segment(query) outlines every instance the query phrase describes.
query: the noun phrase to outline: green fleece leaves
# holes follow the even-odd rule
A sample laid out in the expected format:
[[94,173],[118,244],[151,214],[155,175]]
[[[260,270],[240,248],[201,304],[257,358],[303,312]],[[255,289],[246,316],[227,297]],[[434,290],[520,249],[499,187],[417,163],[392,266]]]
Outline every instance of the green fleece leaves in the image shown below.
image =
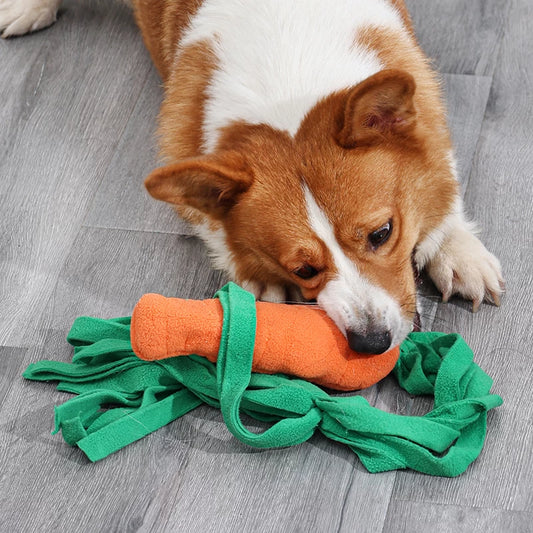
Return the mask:
[[[149,362],[138,359],[131,349],[128,318],[105,320],[81,316],[74,323],[67,339],[74,347],[73,363],[42,361],[29,366],[23,376],[28,379],[42,381],[59,380],[58,389],[79,395],[55,409],[55,432],[61,431],[66,443],[80,447],[91,461],[97,461],[156,430],[204,403],[221,409],[226,424],[235,437],[251,446],[266,448],[290,446],[304,442],[318,429],[327,437],[348,445],[371,473],[406,468],[434,475],[455,476],[461,474],[479,456],[485,439],[487,411],[502,404],[500,396],[490,394],[492,380],[473,361],[473,353],[460,336],[437,333],[412,333],[401,346],[400,358],[394,370],[400,386],[413,395],[435,395],[434,409],[422,417],[404,416],[384,412],[373,407],[361,396],[332,396],[313,384],[288,376],[251,373],[251,366],[255,334],[255,304],[253,296],[233,284],[228,284],[217,293],[224,310],[224,325],[217,366],[196,355]],[[240,420],[241,412],[273,424],[260,434],[249,431]]]

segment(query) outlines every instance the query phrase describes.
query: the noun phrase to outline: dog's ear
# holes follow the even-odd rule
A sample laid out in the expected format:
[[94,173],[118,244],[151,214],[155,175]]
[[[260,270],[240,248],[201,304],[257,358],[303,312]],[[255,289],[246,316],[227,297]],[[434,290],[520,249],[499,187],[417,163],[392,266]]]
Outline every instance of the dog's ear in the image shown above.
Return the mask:
[[225,152],[220,154],[188,159],[171,165],[155,169],[145,180],[145,185],[150,195],[157,199],[179,205],[190,206],[216,218],[222,218],[235,203],[239,195],[246,191],[251,185],[253,177],[251,172],[241,154],[237,152]]
[[357,146],[366,146],[379,143],[394,136],[399,137],[408,135],[414,128],[416,124],[416,112],[413,101],[416,86],[413,77],[405,71],[389,69],[381,71],[367,79],[349,91],[344,101],[339,113],[335,135],[337,143],[344,148],[353,148]]

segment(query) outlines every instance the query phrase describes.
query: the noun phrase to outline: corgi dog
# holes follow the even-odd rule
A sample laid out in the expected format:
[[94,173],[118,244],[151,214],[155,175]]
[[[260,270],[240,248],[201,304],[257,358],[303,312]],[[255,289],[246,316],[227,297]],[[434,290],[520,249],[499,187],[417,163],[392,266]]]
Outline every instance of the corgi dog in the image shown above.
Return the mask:
[[[180,215],[190,222],[207,245],[218,268],[262,300],[285,301],[296,292],[307,300],[316,300],[345,335],[352,350],[377,355],[400,343],[412,329],[416,308],[415,270],[425,268],[446,302],[453,293],[473,301],[474,311],[485,298],[499,306],[503,285],[500,263],[475,236],[473,224],[465,218],[438,77],[417,43],[404,0],[132,0],[133,10],[145,43],[164,83],[165,93],[158,122],[163,166],[154,170],[144,182],[152,197],[175,205]],[[61,0],[0,0],[0,26],[5,36],[25,33],[53,23]]]

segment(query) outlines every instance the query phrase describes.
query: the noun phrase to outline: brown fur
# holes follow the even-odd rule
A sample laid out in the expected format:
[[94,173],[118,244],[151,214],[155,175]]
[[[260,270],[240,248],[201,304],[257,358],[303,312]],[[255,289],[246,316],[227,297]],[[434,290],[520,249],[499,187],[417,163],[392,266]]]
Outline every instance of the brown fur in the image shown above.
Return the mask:
[[[441,93],[441,87],[436,74],[431,68],[427,59],[414,38],[408,39],[400,34],[375,28],[369,28],[358,36],[358,41],[363,45],[375,50],[380,60],[389,67],[409,72],[415,80],[417,86],[414,101],[417,112],[417,126],[426,146],[428,157],[428,169],[419,185],[420,189],[412,192],[417,195],[420,214],[430,214],[435,220],[428,220],[421,232],[421,239],[437,226],[447,212],[458,187],[456,180],[451,175],[447,158],[452,146],[446,122],[446,115]],[[433,190],[442,189],[441,196],[432,196],[423,192],[428,188]]]
[[[308,226],[301,182],[306,183],[336,229],[336,238],[365,277],[385,289],[401,304],[404,315],[411,317],[414,311],[414,283],[411,264],[412,249],[448,214],[457,186],[446,159],[450,146],[438,82],[415,41],[410,20],[402,0],[393,0],[406,22],[409,32],[400,35],[370,27],[356,36],[358,43],[375,50],[387,69],[354,88],[334,94],[318,103],[308,114],[295,137],[265,125],[233,124],[223,131],[216,153],[202,158],[202,127],[206,90],[217,61],[207,42],[179,49],[179,60],[174,55],[185,25],[201,4],[200,0],[183,2],[136,0],[136,15],[147,45],[165,82],[165,97],[160,116],[161,153],[170,165],[154,171],[145,184],[154,197],[177,204],[181,215],[194,223],[210,222],[212,230],[223,226],[227,235],[227,243],[234,258],[238,281],[252,280],[267,285],[299,286],[305,298],[314,298],[336,271],[329,250]],[[370,249],[367,236],[392,218],[394,227],[391,239],[377,250]],[[308,281],[298,278],[293,272],[305,263],[314,266],[320,273]]]
[[177,46],[187,25],[202,4],[202,0],[133,0],[135,18],[140,29],[146,46],[150,53],[153,61],[164,81],[168,78],[172,70]]
[[206,90],[216,64],[215,56],[207,43],[199,43],[183,48],[180,52],[179,58],[165,85],[165,98],[161,107],[159,119],[159,131],[161,155],[166,162],[176,162],[183,159],[200,155],[202,151],[203,136],[202,129],[206,96]]
[[[165,162],[173,163],[201,154],[203,112],[206,96],[205,92],[216,63],[215,58],[208,43],[200,43],[184,48],[179,47],[180,40],[190,20],[202,5],[202,0],[134,0],[135,17],[143,35],[143,39],[164,82],[165,90],[165,97],[160,110],[159,125],[160,155]],[[175,205],[181,217],[194,224],[201,224],[207,220],[200,211],[186,204]]]

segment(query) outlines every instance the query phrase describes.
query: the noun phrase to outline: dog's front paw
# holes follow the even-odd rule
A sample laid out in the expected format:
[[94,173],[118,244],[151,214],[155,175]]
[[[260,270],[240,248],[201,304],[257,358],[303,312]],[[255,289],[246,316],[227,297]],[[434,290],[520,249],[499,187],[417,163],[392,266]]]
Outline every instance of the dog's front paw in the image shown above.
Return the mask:
[[0,0],[0,31],[3,38],[14,36],[21,35],[47,27],[56,21],[57,12],[61,0]]
[[427,265],[427,271],[432,280],[440,291],[445,302],[454,294],[458,294],[464,298],[473,302],[473,311],[476,312],[484,299],[489,299],[498,307],[500,303],[500,297],[504,290],[504,283],[500,263],[496,257],[488,251],[478,238],[467,230],[457,230],[445,240],[437,253]]

